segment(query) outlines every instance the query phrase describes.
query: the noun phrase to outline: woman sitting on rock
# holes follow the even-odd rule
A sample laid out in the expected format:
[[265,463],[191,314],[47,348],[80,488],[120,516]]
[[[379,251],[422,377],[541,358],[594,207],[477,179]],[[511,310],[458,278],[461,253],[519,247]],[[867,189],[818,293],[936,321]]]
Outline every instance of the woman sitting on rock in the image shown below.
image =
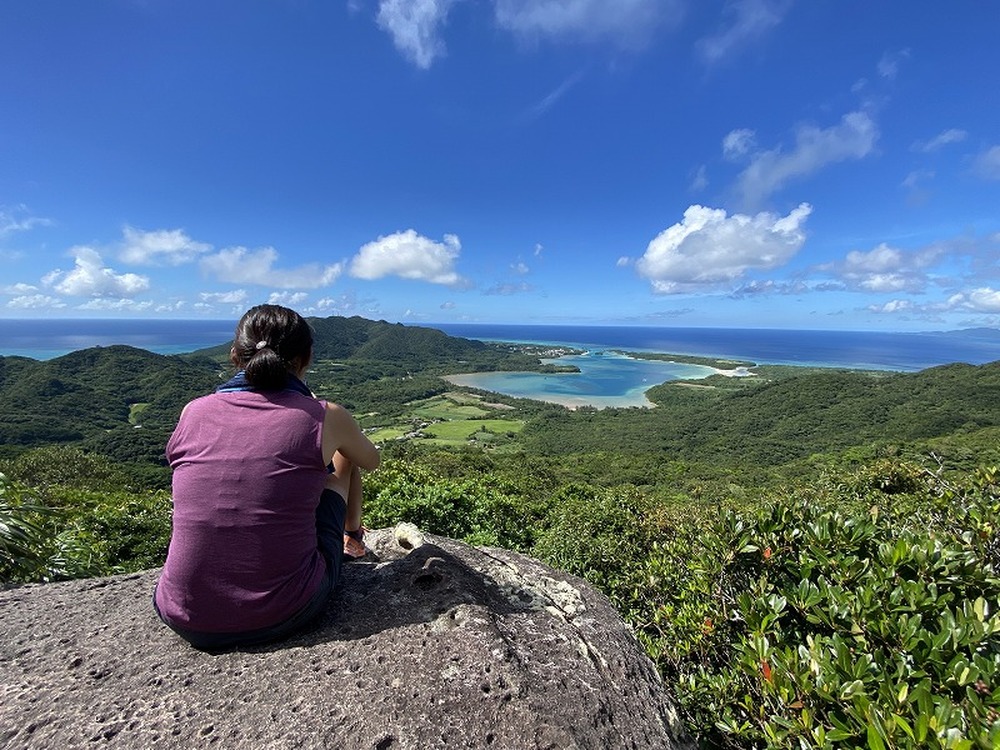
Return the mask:
[[321,612],[340,575],[342,559],[363,557],[360,470],[377,468],[380,454],[345,408],[316,399],[301,380],[313,358],[312,329],[297,312],[275,305],[262,305],[249,310],[238,323],[230,356],[239,372],[213,394],[191,401],[184,409],[165,452],[172,470],[173,529],[167,558],[153,598],[160,619],[198,649],[219,650],[281,639],[307,624]]

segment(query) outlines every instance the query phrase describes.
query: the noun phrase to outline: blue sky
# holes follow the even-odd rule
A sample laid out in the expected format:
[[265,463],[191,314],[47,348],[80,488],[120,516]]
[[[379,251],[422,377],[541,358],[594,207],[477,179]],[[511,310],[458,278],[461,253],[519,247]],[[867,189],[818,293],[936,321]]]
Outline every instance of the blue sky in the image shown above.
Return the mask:
[[252,304],[273,300],[312,315],[355,315],[409,323],[498,322],[912,330],[1000,325],[1000,4],[978,0],[938,3],[884,0],[333,0],[5,0],[0,18],[0,317],[234,317]]

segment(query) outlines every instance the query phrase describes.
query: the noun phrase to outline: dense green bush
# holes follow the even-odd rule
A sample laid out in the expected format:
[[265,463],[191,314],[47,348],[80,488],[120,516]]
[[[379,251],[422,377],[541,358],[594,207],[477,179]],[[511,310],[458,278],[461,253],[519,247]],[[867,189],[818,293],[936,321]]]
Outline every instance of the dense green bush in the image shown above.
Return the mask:
[[388,460],[378,470],[365,476],[365,523],[374,527],[390,526],[403,521],[413,523],[428,532],[463,540],[474,544],[524,550],[530,549],[540,519],[545,514],[545,505],[524,500],[511,484],[491,478],[458,478],[443,476],[432,470],[412,462]]
[[170,494],[161,490],[129,490],[119,469],[103,458],[84,454],[73,448],[46,448],[30,452],[9,463],[8,467],[19,475],[17,481],[5,477],[0,483],[0,583],[27,581],[47,581],[134,571],[162,565],[169,541],[171,524]]
[[[645,575],[631,581],[639,589],[653,579],[669,581],[628,613],[666,675],[673,680],[690,728],[710,747],[995,747],[1000,740],[1000,582],[994,569],[998,497],[995,471],[985,471],[960,487],[930,473],[923,474],[926,514],[899,516],[873,505],[866,511],[828,509],[821,494],[811,503],[774,503],[757,511],[727,512],[680,546],[673,540],[653,548]],[[886,467],[865,467],[860,478],[883,474]],[[904,466],[888,475],[911,477]]]
[[0,474],[0,582],[38,579],[44,567],[45,557],[44,552],[46,533],[42,520],[48,509],[26,496],[2,474]]

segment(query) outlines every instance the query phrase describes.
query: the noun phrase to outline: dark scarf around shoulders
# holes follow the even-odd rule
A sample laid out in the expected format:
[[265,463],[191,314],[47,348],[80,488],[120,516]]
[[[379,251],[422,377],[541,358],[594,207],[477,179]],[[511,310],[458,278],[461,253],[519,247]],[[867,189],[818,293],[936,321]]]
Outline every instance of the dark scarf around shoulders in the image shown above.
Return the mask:
[[[260,391],[247,381],[244,369],[240,370],[231,378],[216,389],[217,393],[245,391]],[[313,397],[312,393],[302,380],[289,372],[283,391],[293,391],[309,397]]]

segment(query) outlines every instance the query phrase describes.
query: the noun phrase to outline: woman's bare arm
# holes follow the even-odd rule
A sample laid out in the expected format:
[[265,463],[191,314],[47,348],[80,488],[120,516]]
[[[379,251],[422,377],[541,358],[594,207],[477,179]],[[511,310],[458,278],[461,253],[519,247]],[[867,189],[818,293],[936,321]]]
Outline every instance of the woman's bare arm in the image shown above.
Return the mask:
[[324,460],[328,463],[333,460],[333,455],[339,451],[358,467],[369,470],[377,468],[380,461],[378,449],[363,433],[356,420],[345,408],[333,403],[327,403],[323,426],[322,447]]

